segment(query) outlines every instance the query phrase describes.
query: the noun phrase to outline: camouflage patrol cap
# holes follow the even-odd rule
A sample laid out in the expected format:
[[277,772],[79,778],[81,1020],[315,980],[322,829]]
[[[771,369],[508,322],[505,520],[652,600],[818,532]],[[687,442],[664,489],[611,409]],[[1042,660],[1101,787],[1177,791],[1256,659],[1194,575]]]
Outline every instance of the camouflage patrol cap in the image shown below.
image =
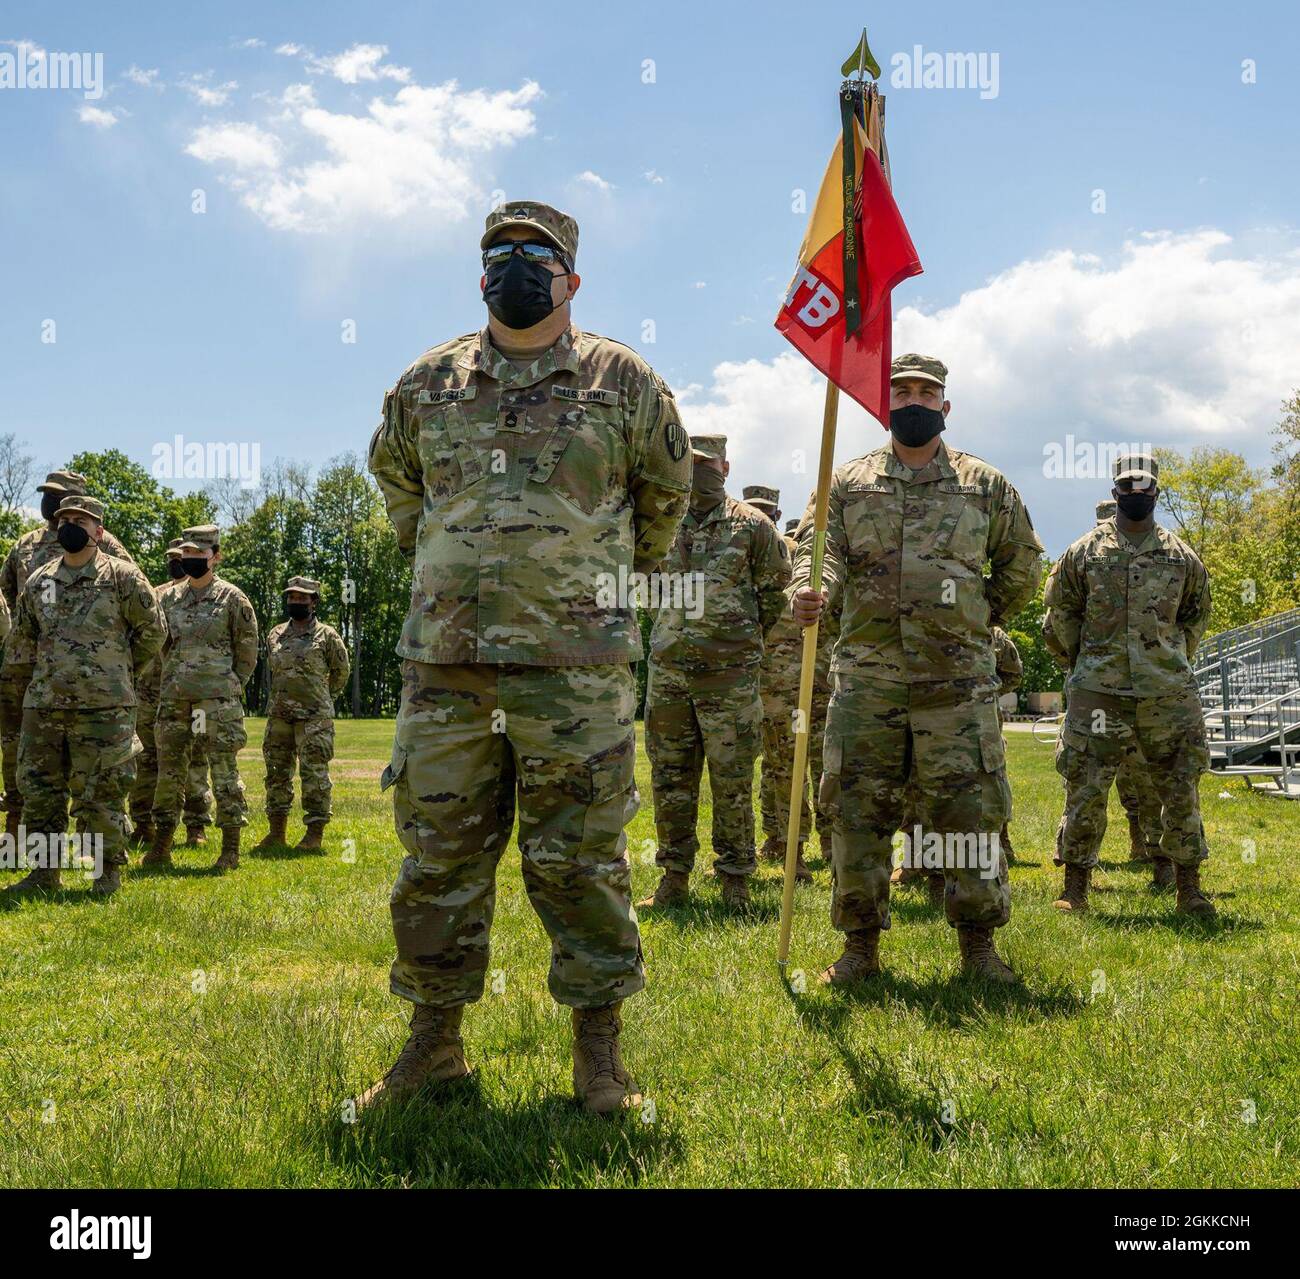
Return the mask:
[[1096,503],[1096,519],[1098,523],[1115,516],[1117,508],[1117,503],[1113,500],[1107,500]]
[[104,508],[102,502],[95,498],[83,494],[65,496],[61,501],[56,512],[56,517],[76,512],[85,514],[93,518],[98,523],[102,524],[103,520]]
[[1157,482],[1159,470],[1157,461],[1150,454],[1132,453],[1119,455],[1113,464],[1112,480],[1116,483],[1127,480]]
[[183,530],[179,544],[179,548],[183,551],[189,549],[205,551],[215,550],[219,544],[220,535],[218,526],[214,525],[191,526]]
[[288,582],[282,593],[286,594],[290,592],[295,591],[319,597],[321,593],[321,589],[319,581],[302,576],[293,576]]
[[800,522],[799,518],[791,518],[786,521],[785,530],[787,534],[793,533],[799,526]]
[[572,264],[576,257],[579,233],[576,219],[545,204],[533,201],[513,201],[502,204],[488,214],[480,247],[485,250],[503,228],[511,226],[524,226],[535,230],[561,250]]
[[714,458],[726,461],[726,436],[718,434],[696,434],[690,436],[691,448],[693,456],[703,458]]
[[48,473],[45,482],[37,487],[36,492],[59,492],[71,494],[85,494],[87,487],[86,476],[70,471],[59,470]]
[[180,558],[182,554],[180,547],[182,538],[178,537],[171,540],[165,553],[167,558]]
[[894,359],[891,366],[891,381],[905,379],[919,379],[945,386],[948,373],[947,366],[934,357],[909,352]]
[[742,492],[743,499],[748,503],[763,509],[779,510],[779,491],[771,487],[759,485],[752,485],[744,488]]

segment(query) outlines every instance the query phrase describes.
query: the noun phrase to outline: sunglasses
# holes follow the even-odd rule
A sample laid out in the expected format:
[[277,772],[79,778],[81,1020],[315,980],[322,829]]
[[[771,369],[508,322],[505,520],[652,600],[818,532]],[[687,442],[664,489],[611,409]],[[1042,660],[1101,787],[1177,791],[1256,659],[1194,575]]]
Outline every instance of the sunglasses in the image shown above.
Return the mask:
[[569,264],[563,254],[553,246],[547,243],[530,241],[503,241],[489,246],[482,254],[482,261],[485,269],[508,261],[516,252],[520,252],[528,262],[543,264],[558,263],[566,272],[570,270]]

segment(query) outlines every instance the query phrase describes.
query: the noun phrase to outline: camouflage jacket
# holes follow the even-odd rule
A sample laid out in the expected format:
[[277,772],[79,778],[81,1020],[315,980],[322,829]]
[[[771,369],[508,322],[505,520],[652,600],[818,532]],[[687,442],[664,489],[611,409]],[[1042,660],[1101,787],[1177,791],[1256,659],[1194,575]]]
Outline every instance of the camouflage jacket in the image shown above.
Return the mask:
[[521,371],[492,347],[486,329],[433,348],[411,366],[384,400],[383,419],[370,443],[369,466],[383,493],[400,548],[413,565],[412,604],[396,651],[401,657],[428,663],[613,664],[641,658],[640,631],[626,576],[653,571],[665,554],[687,502],[692,466],[688,441],[669,387],[633,351],[611,340],[570,328],[547,352]]
[[24,707],[84,710],[135,706],[136,675],[152,661],[164,642],[164,625],[150,584],[133,564],[98,551],[85,565],[70,569],[61,558],[44,563],[30,574],[20,595],[15,632],[36,655],[34,671],[24,699]]
[[194,590],[187,579],[161,588],[157,598],[167,626],[167,640],[163,652],[161,694],[162,699],[184,701],[242,697],[243,687],[256,667],[258,647],[258,629],[253,607],[240,588],[216,576],[203,590]]
[[[0,591],[12,613],[16,613],[18,600],[27,580],[35,569],[52,560],[61,559],[63,552],[55,530],[46,525],[22,535],[14,544],[0,569]],[[3,662],[7,666],[31,665],[37,656],[21,637],[13,635],[5,646]],[[121,543],[106,530],[99,548],[110,556],[134,564],[134,560]]]
[[[136,694],[139,705],[156,707],[159,700],[161,685],[162,657],[161,652],[139,673],[136,682]],[[156,600],[160,601],[162,592],[168,588],[176,585],[176,580],[168,578],[168,581],[152,588]]]
[[[760,668],[760,682],[764,694],[782,694],[790,698],[797,697],[803,644],[803,628],[798,625],[785,607],[783,594],[782,615],[766,637],[764,654]],[[781,539],[791,563],[798,544],[793,537],[782,535]]]
[[322,716],[332,717],[336,698],[346,685],[350,669],[348,653],[339,635],[332,627],[314,618],[301,629],[289,620],[271,629],[267,636],[267,649],[271,683],[267,715],[289,720],[300,720]]
[[[836,468],[832,480],[822,580],[833,608],[843,594],[840,631],[832,657],[832,673],[862,671],[892,683],[996,677],[990,626],[1015,613],[1035,592],[1042,548],[1022,499],[1001,473],[978,457],[948,449],[941,439],[937,455],[916,473],[899,461],[889,444]],[[799,545],[790,592],[810,584],[813,541],[812,504],[798,530]]]
[[0,594],[0,643],[3,643],[10,633],[12,626],[12,620],[10,610],[2,594]]
[[690,577],[698,594],[694,608],[681,593],[679,608],[670,595],[657,612],[650,640],[650,661],[663,668],[684,671],[702,671],[757,666],[763,659],[765,638],[786,612],[784,590],[791,574],[788,548],[772,521],[755,508],[727,496],[701,518],[688,510],[661,569],[683,582]]
[[1071,670],[1068,687],[1123,695],[1149,697],[1185,692],[1193,682],[1191,659],[1210,618],[1211,597],[1208,573],[1196,553],[1174,534],[1156,525],[1136,547],[1111,518],[1102,522],[1068,547],[1049,575],[1044,598],[1055,639]]
[[1008,634],[1000,626],[993,626],[992,631],[996,674],[999,681],[998,695],[1002,696],[1018,689],[1023,679],[1023,662],[1017,647]]

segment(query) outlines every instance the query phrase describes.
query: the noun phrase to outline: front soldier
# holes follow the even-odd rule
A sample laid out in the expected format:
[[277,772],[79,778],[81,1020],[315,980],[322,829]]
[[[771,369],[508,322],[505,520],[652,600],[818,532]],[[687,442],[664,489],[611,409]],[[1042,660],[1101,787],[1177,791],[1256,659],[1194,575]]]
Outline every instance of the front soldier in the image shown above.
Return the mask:
[[140,748],[135,733],[136,680],[163,644],[163,625],[150,584],[133,564],[102,553],[103,505],[91,497],[63,497],[55,517],[61,556],[32,571],[20,596],[15,631],[35,655],[34,671],[25,698],[18,771],[27,833],[45,837],[45,862],[10,891],[59,888],[61,871],[54,855],[67,830],[70,795],[77,806],[80,836],[102,839],[102,870],[93,883],[93,892],[111,895],[120,885],[120,868],[127,862],[125,798],[133,777],[133,758]]
[[1156,886],[1164,886],[1173,873],[1177,888],[1177,912],[1208,920],[1217,913],[1199,886],[1199,864],[1206,856],[1199,807],[1199,779],[1209,762],[1203,715],[1191,661],[1211,614],[1209,575],[1199,557],[1179,538],[1153,521],[1158,491],[1158,463],[1148,455],[1134,454],[1116,458],[1113,479],[1118,512],[1072,544],[1053,568],[1043,595],[1055,641],[1069,663],[1066,716],[1057,745],[1056,768],[1065,781],[1066,803],[1057,838],[1057,856],[1065,864],[1065,888],[1055,907],[1066,912],[1086,911],[1090,877],[1106,830],[1108,793],[1124,760],[1146,767],[1163,804],[1163,830],[1156,863]]
[[207,525],[184,529],[180,546],[186,582],[163,590],[159,601],[169,633],[163,655],[162,681],[155,733],[158,757],[158,780],[153,812],[154,839],[143,865],[170,865],[173,838],[188,777],[193,743],[200,737],[206,741],[216,803],[216,824],[222,831],[222,849],[214,868],[223,871],[238,868],[241,830],[247,823],[244,789],[238,772],[237,755],[246,742],[242,692],[256,665],[258,641],[257,623],[251,603],[238,587],[216,576],[215,569],[221,558],[218,527]]
[[695,585],[696,602],[660,604],[651,636],[645,714],[646,745],[651,762],[658,848],[655,861],[665,872],[653,896],[638,904],[640,908],[662,907],[687,901],[689,876],[698,850],[697,823],[700,780],[707,759],[713,804],[712,843],[724,904],[743,909],[749,905],[748,878],[755,869],[753,774],[761,739],[763,708],[759,690],[759,670],[766,638],[784,613],[784,588],[790,577],[789,551],[770,518],[725,494],[725,436],[691,436],[694,466],[690,507],[664,564],[664,571]]
[[300,768],[303,810],[306,833],[295,847],[306,850],[319,850],[331,813],[331,784],[329,766],[334,754],[334,702],[347,683],[350,667],[347,651],[336,630],[316,618],[321,585],[315,580],[297,575],[289,580],[284,593],[289,620],[274,627],[266,637],[271,686],[263,748],[268,834],[255,848],[283,847],[292,798],[295,763]]
[[[36,568],[61,556],[62,552],[57,536],[57,511],[63,497],[87,495],[87,477],[71,471],[53,471],[36,490],[41,496],[41,512],[46,525],[23,534],[14,544],[0,569],[0,588],[12,616],[16,611],[19,597],[28,577]],[[36,656],[23,639],[15,635],[6,642],[0,676],[0,743],[3,747],[4,804],[7,811],[6,830],[13,836],[21,823],[23,802],[16,778],[25,694],[32,675]],[[99,549],[106,554],[133,564],[132,557],[113,535],[105,530]]]
[[834,683],[824,746],[823,800],[832,816],[833,924],[848,936],[844,953],[821,977],[838,986],[879,973],[878,936],[889,924],[891,841],[903,818],[905,786],[914,772],[924,847],[914,853],[932,859],[935,840],[942,846],[947,920],[957,930],[964,974],[1014,982],[1015,976],[993,949],[993,931],[1010,918],[1010,890],[997,836],[1009,814],[991,627],[1017,611],[1033,594],[1042,549],[1020,497],[1002,474],[975,456],[948,450],[939,438],[950,408],[943,391],[948,369],[933,357],[905,354],[892,363],[890,444],[834,470],[823,569],[826,586],[820,594],[809,587],[814,537],[811,515],[805,514],[790,593],[794,617],[806,626],[842,595],[841,631],[831,660]]
[[645,984],[623,827],[636,811],[633,663],[642,656],[636,608],[626,596],[629,573],[653,573],[667,549],[686,504],[691,468],[688,443],[670,389],[631,349],[573,327],[570,310],[581,280],[573,269],[579,231],[573,219],[541,203],[506,202],[490,214],[482,241],[487,328],[431,349],[411,366],[388,395],[368,456],[403,553],[413,565],[412,606],[399,644],[404,684],[392,758],[382,784],[394,791],[395,824],[406,853],[390,901],[397,951],[389,987],[414,1005],[409,1039],[387,1075],[359,1104],[411,1097],[422,1085],[467,1074],[460,1027],[464,1005],[481,997],[487,965],[497,863],[510,842],[517,803],[524,886],[553,943],[549,987],[555,1001],[572,1009],[575,1094],[592,1113],[610,1114],[638,1101],[619,1049],[622,1002]]

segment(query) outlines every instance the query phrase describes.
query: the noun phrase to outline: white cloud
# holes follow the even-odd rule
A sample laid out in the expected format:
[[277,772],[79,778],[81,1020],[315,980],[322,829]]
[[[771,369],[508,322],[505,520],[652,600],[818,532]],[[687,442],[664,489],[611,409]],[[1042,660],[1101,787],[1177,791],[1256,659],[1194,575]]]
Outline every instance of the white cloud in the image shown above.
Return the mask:
[[217,107],[226,105],[233,91],[239,87],[238,82],[232,80],[219,84],[212,84],[210,73],[202,76],[194,75],[178,83],[180,87],[204,107]]
[[78,109],[78,117],[81,122],[100,130],[110,129],[118,123],[120,118],[116,112],[87,105],[80,105]]
[[206,163],[225,165],[237,171],[266,169],[273,170],[278,168],[281,160],[281,149],[278,139],[251,124],[227,124],[218,126],[205,126],[196,131],[186,149],[187,153]]
[[533,81],[507,91],[462,90],[454,80],[435,86],[405,85],[390,97],[374,97],[361,114],[329,110],[308,85],[290,85],[278,100],[279,114],[261,124],[228,122],[194,134],[186,151],[216,168],[249,209],[272,228],[308,232],[331,231],[367,222],[413,218],[426,226],[460,220],[475,205],[486,207],[486,195],[479,183],[484,155],[534,133],[533,105],[543,94]]
[[653,169],[645,172],[643,175],[647,182],[653,185],[663,184],[664,178]]
[[295,43],[287,42],[276,47],[275,53],[284,56],[294,57],[298,56],[304,52],[303,47]]
[[164,86],[159,82],[159,70],[155,68],[151,69],[141,69],[133,64],[123,73],[124,78],[140,87],[151,88],[162,90]]
[[[1091,524],[1093,504],[1110,488],[1106,480],[1047,478],[1043,447],[1067,443],[1147,443],[1186,451],[1203,443],[1236,449],[1256,465],[1265,465],[1280,403],[1300,382],[1300,251],[1286,246],[1267,256],[1233,256],[1230,237],[1213,229],[1190,233],[1143,235],[1110,259],[1064,251],[1020,263],[937,311],[905,306],[895,316],[894,351],[935,353],[949,365],[952,411],[945,440],[998,466],[1021,489],[1049,550],[1056,552]],[[799,513],[814,481],[825,382],[802,357],[789,350],[774,358],[719,364],[709,388],[687,387],[680,397],[688,430],[726,432],[738,483],[766,482],[792,491],[783,495],[787,514]],[[887,439],[880,425],[842,395],[836,455],[841,460],[875,449]]]
[[393,65],[383,61],[389,50],[387,45],[358,43],[337,54],[317,55],[304,46],[294,43],[283,43],[274,51],[284,56],[302,58],[308,71],[312,74],[331,76],[348,85],[387,79],[402,83],[411,82],[411,72],[409,68]]
[[604,179],[591,170],[586,170],[576,176],[577,181],[590,186],[603,193],[607,193],[613,190],[613,184]]
[[259,38],[253,37],[244,40],[238,43],[238,47],[251,49],[255,49],[265,47],[265,42]]

